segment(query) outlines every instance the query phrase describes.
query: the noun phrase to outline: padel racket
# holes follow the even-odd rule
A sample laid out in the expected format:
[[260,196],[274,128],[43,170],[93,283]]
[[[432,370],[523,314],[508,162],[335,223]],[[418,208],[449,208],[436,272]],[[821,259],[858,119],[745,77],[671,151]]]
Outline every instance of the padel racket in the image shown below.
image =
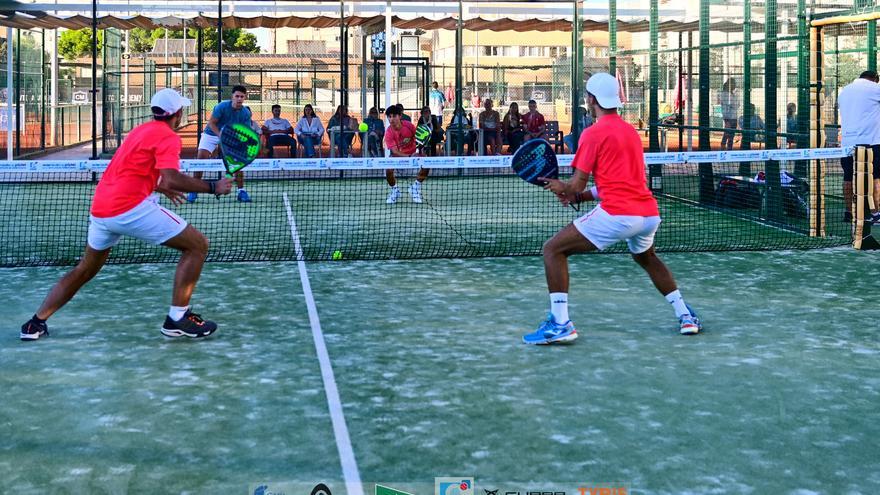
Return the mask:
[[[523,144],[514,154],[511,161],[511,165],[516,174],[526,182],[543,187],[546,183],[541,178],[558,179],[559,173],[558,161],[550,143],[542,139],[533,139]],[[578,212],[580,207],[574,203],[570,205]]]
[[524,180],[535,185],[544,186],[545,182],[538,179],[540,177],[557,179],[559,174],[558,164],[556,156],[549,142],[542,139],[533,139],[523,144],[513,155],[511,165],[516,174]]
[[221,129],[220,142],[221,154],[226,173],[226,178],[232,178],[234,174],[238,172],[251,163],[257,158],[260,150],[260,141],[259,136],[253,129],[246,125],[238,123],[225,126]]

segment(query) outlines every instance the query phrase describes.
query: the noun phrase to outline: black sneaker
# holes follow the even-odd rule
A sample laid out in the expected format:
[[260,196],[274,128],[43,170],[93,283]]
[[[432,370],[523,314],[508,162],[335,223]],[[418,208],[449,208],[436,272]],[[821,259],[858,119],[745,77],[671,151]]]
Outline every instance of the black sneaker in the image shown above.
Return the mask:
[[179,321],[173,320],[167,315],[165,321],[161,330],[162,334],[168,337],[180,337],[185,336],[191,338],[199,338],[209,336],[217,330],[217,326],[214,322],[202,319],[199,314],[194,313],[190,310],[189,309]]
[[21,326],[20,340],[25,341],[30,341],[39,339],[43,335],[49,336],[47,325],[45,321],[39,322],[33,318]]

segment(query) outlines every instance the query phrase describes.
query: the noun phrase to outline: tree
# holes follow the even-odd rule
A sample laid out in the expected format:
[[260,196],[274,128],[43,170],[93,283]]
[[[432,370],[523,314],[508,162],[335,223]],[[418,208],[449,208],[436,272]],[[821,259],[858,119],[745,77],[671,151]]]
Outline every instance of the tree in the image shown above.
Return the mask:
[[[253,53],[259,53],[256,36],[239,28],[223,29],[224,52]],[[151,51],[157,39],[163,39],[166,35],[166,28],[157,28],[150,31],[135,28],[130,35],[131,44],[130,51],[135,52],[146,52]],[[208,52],[217,52],[217,30],[213,28],[203,29],[204,41],[203,51]],[[183,30],[168,30],[168,37],[172,39],[183,39]],[[187,28],[187,39],[196,39],[199,31],[195,28]]]
[[[67,60],[74,61],[81,57],[91,54],[93,41],[91,28],[83,28],[78,30],[69,30],[62,32],[58,40],[58,52]],[[103,49],[103,31],[98,29],[97,34],[98,41],[97,43],[99,54]]]

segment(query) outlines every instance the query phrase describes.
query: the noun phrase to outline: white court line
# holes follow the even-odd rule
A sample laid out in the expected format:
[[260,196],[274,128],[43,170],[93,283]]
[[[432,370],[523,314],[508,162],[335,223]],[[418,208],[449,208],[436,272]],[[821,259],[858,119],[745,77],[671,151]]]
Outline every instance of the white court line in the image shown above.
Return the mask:
[[283,198],[286,209],[297,259],[299,272],[306,303],[314,341],[319,362],[326,396],[346,487],[348,495],[364,495],[362,483],[350,439],[332,367],[320,323],[304,260],[300,240],[288,195],[284,193]]

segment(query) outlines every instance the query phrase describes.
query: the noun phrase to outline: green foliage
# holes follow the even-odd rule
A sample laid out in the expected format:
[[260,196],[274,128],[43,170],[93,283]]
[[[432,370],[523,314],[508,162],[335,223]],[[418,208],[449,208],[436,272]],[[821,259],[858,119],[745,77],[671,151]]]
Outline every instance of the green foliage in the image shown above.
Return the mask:
[[[93,45],[91,28],[83,28],[78,30],[68,30],[61,33],[58,40],[58,53],[68,60],[74,61],[81,57],[86,56],[91,54],[92,46]],[[97,30],[98,48],[98,52],[101,53],[103,49],[103,30]]]
[[[256,36],[239,28],[223,29],[224,52],[253,53],[259,53]],[[151,51],[157,40],[166,37],[166,28],[159,28],[149,31],[138,28],[132,31],[130,36],[131,52],[141,53]],[[204,52],[217,52],[217,30],[212,28],[203,29],[204,39]],[[183,30],[168,30],[168,37],[172,39],[183,39]],[[187,39],[196,39],[199,31],[195,28],[187,28]]]

